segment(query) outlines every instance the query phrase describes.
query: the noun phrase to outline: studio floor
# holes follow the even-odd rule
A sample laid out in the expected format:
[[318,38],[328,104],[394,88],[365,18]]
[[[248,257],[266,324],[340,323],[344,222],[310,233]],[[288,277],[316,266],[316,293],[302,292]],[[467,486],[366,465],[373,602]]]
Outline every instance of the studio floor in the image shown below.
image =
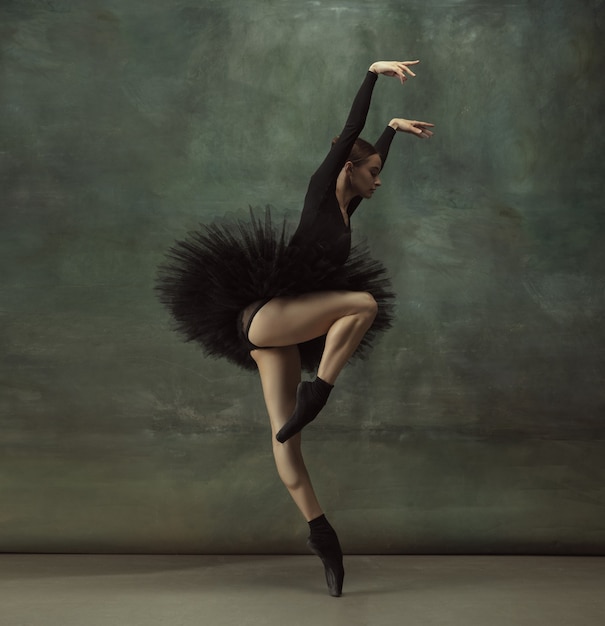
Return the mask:
[[194,556],[16,555],[0,555],[0,623],[4,626],[178,626],[193,625],[224,626],[299,625],[329,626],[436,625],[484,626],[603,626],[605,619],[605,557],[438,556],[347,556],[344,596],[334,599],[327,594],[320,561],[314,556]]

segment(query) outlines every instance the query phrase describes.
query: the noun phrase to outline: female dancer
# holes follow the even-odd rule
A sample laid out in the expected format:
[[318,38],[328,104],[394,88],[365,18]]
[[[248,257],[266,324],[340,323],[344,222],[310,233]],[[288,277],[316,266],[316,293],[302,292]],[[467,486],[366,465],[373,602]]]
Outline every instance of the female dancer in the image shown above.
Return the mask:
[[[274,456],[279,475],[310,527],[308,547],[323,560],[330,595],[341,596],[344,573],[342,552],[337,535],[325,517],[316,496],[302,456],[300,431],[319,414],[342,368],[372,333],[389,327],[388,301],[391,297],[382,266],[363,254],[351,255],[350,217],[363,198],[370,198],[381,183],[379,176],[396,131],[406,132],[429,139],[433,124],[394,117],[374,146],[358,137],[364,126],[374,85],[379,75],[395,77],[404,85],[418,61],[372,63],[356,96],[343,131],[334,141],[332,148],[310,180],[298,229],[288,244],[276,239],[269,220],[264,228],[253,220],[252,225],[236,224],[240,237],[214,224],[193,235],[194,240],[179,242],[171,249],[173,264],[165,267],[158,286],[161,298],[176,318],[179,329],[191,339],[200,341],[208,354],[224,356],[247,368],[242,350],[248,351],[259,371],[265,401],[271,424]],[[301,382],[301,369],[313,370],[318,365],[314,382]],[[211,302],[201,300],[212,290]],[[232,336],[237,323],[237,337]]]

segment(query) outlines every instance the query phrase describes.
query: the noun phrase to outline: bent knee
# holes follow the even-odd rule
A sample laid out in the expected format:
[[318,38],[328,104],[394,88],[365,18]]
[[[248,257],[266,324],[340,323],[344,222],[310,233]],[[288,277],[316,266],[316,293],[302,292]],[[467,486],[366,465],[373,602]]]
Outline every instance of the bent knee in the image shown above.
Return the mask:
[[303,485],[303,481],[301,476],[297,474],[291,474],[279,473],[280,478],[284,486],[290,491],[297,491]]
[[300,435],[297,435],[284,443],[279,443],[272,436],[273,453],[275,462],[279,477],[288,490],[296,490],[303,484],[305,473],[305,468],[300,446]]
[[357,295],[357,300],[358,312],[363,315],[373,320],[376,316],[378,312],[378,305],[373,295],[367,292],[358,292]]

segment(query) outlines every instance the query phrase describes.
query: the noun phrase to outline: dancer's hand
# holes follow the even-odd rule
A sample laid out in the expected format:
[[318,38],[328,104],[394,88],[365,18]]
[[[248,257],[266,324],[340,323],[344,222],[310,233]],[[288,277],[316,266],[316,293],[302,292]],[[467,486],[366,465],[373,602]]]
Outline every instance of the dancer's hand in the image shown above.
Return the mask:
[[414,135],[419,138],[430,138],[434,133],[429,129],[434,127],[434,124],[415,120],[409,120],[401,118],[393,118],[389,124],[394,130],[401,132],[406,132]]
[[401,83],[404,84],[408,77],[406,73],[413,77],[417,76],[408,66],[417,64],[421,61],[416,60],[414,61],[406,61],[402,62],[394,61],[380,61],[373,63],[368,70],[378,74],[382,74],[387,76],[398,77]]

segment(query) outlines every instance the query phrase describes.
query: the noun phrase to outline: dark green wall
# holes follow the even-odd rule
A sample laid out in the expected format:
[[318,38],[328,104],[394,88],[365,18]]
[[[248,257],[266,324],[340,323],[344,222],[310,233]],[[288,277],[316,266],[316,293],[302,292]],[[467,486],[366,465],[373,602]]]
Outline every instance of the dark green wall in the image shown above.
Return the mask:
[[397,322],[367,362],[347,369],[321,418],[305,432],[307,461],[327,512],[338,527],[346,551],[595,553],[604,551],[605,405],[605,219],[603,214],[605,10],[599,0],[491,2],[466,0],[389,1],[81,0],[3,0],[0,6],[0,245],[1,263],[0,549],[12,551],[156,551],[265,552],[304,549],[305,525],[273,470],[268,424],[256,376],[204,358],[195,346],[180,343],[152,292],[155,269],[171,242],[202,221],[269,203],[295,222],[309,177],[341,125],[368,64],[377,59],[422,59],[417,78],[401,88],[395,80],[380,78],[364,136],[373,140],[394,115],[435,121],[438,131],[430,143],[397,136],[379,193],[356,213],[353,226],[390,268],[398,294]]

